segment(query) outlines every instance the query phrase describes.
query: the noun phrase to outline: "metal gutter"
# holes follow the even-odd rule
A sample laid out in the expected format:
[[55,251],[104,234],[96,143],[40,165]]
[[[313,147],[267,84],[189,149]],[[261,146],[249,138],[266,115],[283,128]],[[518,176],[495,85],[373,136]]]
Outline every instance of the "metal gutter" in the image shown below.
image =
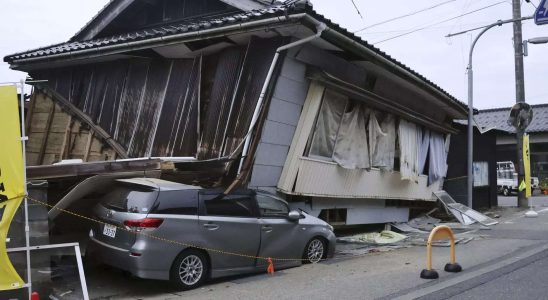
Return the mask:
[[[124,52],[140,50],[161,46],[165,46],[208,38],[212,38],[247,32],[251,31],[251,29],[265,25],[271,25],[279,23],[285,23],[299,20],[306,16],[306,12],[297,14],[276,17],[220,27],[201,30],[154,38],[124,43],[113,45],[101,46],[94,48],[65,52],[51,55],[45,57],[36,57],[20,59],[16,59],[10,62],[12,69],[19,69],[21,63],[25,64],[42,61],[47,62],[52,62],[58,60],[67,59],[71,60],[94,58],[107,55],[119,54]],[[260,28],[262,31],[266,28]]]

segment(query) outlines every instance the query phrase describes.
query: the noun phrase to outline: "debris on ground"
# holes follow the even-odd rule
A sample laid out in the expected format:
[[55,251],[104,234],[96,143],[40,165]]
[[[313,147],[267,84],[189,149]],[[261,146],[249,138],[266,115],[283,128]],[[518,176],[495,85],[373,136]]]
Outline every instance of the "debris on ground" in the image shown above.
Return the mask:
[[458,203],[445,191],[441,190],[433,193],[443,205],[447,211],[454,215],[457,220],[461,223],[465,225],[469,225],[473,224],[477,222],[483,225],[488,226],[498,224],[498,221],[491,218],[486,215],[472,209],[460,203]]
[[344,242],[348,242],[352,243],[361,242],[380,245],[391,244],[397,243],[406,239],[408,236],[398,233],[391,231],[385,230],[378,233],[378,232],[359,234],[346,237],[339,238],[338,241]]

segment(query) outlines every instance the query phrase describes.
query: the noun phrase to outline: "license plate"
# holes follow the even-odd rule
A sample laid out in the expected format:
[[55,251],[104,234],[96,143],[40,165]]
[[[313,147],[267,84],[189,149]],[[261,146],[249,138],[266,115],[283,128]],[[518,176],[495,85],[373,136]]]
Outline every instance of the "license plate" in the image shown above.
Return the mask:
[[108,224],[106,224],[104,225],[103,234],[112,238],[114,238],[116,234],[116,226]]

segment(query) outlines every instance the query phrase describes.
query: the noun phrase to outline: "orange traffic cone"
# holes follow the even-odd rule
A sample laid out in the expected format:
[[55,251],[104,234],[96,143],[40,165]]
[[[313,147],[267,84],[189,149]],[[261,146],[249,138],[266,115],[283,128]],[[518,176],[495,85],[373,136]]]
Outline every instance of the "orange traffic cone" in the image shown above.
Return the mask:
[[268,264],[267,271],[268,274],[274,274],[274,268],[273,263],[271,258],[269,257],[267,260]]

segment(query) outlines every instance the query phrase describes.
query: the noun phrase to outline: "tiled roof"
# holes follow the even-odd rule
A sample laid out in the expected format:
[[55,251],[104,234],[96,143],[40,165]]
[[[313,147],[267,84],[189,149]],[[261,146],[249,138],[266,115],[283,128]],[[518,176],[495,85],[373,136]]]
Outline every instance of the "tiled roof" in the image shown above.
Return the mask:
[[[510,133],[515,133],[515,128],[507,123],[511,108],[499,108],[493,109],[482,110],[474,117],[479,127],[486,128],[492,128]],[[530,125],[527,127],[526,132],[533,133],[544,132],[548,132],[548,104],[542,104],[540,105],[531,105],[533,112],[533,119]]]
[[235,13],[222,16],[206,17],[172,25],[165,25],[153,28],[101,38],[84,41],[75,41],[53,45],[23,52],[17,53],[4,57],[4,61],[10,63],[15,60],[42,57],[46,58],[49,56],[61,53],[72,52],[76,53],[81,50],[97,48],[108,45],[116,45],[139,40],[143,40],[202,30],[214,27],[221,27],[245,22],[255,20],[265,19],[277,16],[300,13],[306,13],[319,21],[324,23],[330,28],[344,35],[388,60],[422,80],[429,85],[436,89],[462,108],[467,108],[465,104],[459,101],[440,87],[412,69],[347,30],[329,19],[313,10],[312,6],[306,2],[297,3],[296,5],[275,5],[262,9]]
[[103,46],[121,44],[133,41],[142,40],[189,32],[235,24],[257,19],[266,18],[283,15],[292,9],[282,5],[278,5],[264,9],[234,13],[223,16],[206,17],[193,19],[192,20],[176,24],[160,26],[112,36],[84,41],[75,41],[57,44],[17,53],[4,57],[4,62],[12,62],[15,60],[39,57],[45,57],[56,54],[81,50],[96,48]]

